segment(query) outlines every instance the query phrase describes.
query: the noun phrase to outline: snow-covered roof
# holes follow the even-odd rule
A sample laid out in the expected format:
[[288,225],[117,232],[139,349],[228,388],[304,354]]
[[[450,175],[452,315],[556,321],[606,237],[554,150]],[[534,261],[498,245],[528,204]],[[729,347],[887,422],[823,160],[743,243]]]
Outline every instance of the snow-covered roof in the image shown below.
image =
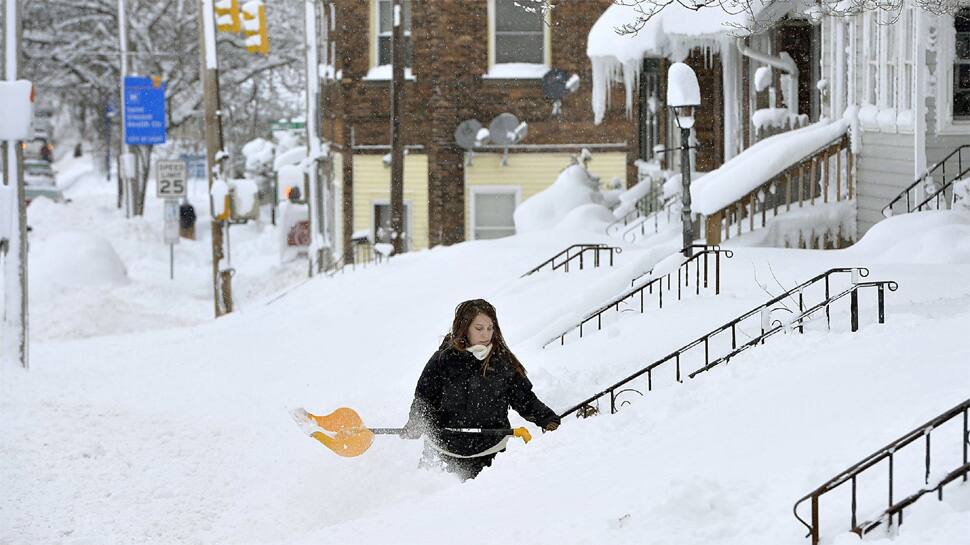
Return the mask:
[[694,211],[706,215],[713,214],[741,198],[810,153],[814,152],[846,132],[849,122],[843,118],[829,122],[823,121],[804,128],[786,132],[761,140],[691,185],[691,196]]
[[724,0],[721,7],[710,7],[694,11],[676,3],[670,4],[650,18],[636,34],[617,34],[617,28],[636,22],[641,15],[634,5],[614,4],[608,7],[592,27],[588,36],[587,55],[591,60],[593,71],[592,97],[595,123],[600,123],[609,105],[609,84],[622,76],[626,93],[625,105],[629,116],[632,108],[632,88],[639,76],[643,57],[667,57],[682,61],[693,47],[704,47],[717,52],[722,43],[731,42],[736,37],[745,35],[767,22],[779,18],[794,7],[792,2],[768,3],[756,1],[742,3],[748,7],[743,9],[737,0]]

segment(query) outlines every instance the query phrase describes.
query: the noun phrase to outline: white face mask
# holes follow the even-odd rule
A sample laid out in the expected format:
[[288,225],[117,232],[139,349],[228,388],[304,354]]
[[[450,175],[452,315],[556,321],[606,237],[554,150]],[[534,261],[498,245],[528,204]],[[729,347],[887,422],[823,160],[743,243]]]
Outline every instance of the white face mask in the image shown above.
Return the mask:
[[491,344],[487,345],[476,345],[466,348],[466,350],[474,355],[479,361],[483,361],[487,357],[490,352],[491,348]]

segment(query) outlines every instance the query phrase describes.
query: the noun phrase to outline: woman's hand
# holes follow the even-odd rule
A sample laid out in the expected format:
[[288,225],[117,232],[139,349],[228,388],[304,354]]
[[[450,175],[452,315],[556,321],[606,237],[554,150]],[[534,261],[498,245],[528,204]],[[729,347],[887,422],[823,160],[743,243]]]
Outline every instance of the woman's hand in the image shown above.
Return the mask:
[[559,427],[560,423],[559,421],[553,421],[546,424],[543,429],[546,431],[553,431],[557,429]]

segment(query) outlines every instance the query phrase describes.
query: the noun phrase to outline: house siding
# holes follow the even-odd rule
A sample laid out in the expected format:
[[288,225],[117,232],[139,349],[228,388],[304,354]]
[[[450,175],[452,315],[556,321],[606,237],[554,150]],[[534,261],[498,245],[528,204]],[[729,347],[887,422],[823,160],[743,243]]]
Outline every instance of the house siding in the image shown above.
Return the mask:
[[[564,153],[534,153],[510,154],[507,166],[501,166],[502,154],[498,153],[475,154],[472,165],[465,167],[466,212],[466,233],[472,234],[471,191],[472,187],[495,186],[511,186],[521,188],[521,203],[552,185],[562,171],[572,163],[572,155]],[[614,178],[624,179],[626,174],[626,154],[621,152],[595,153],[588,166],[591,173],[599,177],[604,186]]]

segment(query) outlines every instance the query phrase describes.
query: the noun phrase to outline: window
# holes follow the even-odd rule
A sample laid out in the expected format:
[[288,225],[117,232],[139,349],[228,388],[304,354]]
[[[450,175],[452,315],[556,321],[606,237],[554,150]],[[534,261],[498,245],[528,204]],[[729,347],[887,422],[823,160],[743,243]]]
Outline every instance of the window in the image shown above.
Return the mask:
[[896,104],[897,64],[899,59],[898,52],[899,45],[896,38],[898,21],[892,21],[891,14],[884,12],[881,26],[883,50],[884,60],[883,58],[885,83],[883,87],[884,92],[880,95],[880,105],[885,108],[895,108]]
[[551,61],[550,52],[550,39],[548,14],[543,14],[541,9],[528,10],[524,7],[532,8],[533,3],[519,0],[488,0],[489,50],[489,71],[485,78],[512,78],[535,79],[541,78],[547,71]]
[[517,5],[515,0],[495,0],[495,63],[525,63],[544,64],[544,29],[542,15],[539,11],[528,11]]
[[914,77],[915,77],[914,65],[914,42],[915,26],[914,7],[908,7],[904,9],[902,20],[903,26],[902,31],[903,37],[901,45],[902,72],[900,80],[898,105],[900,111],[909,110],[913,108]]
[[954,16],[955,38],[955,50],[953,72],[953,95],[952,110],[954,119],[970,120],[970,8],[963,8]]
[[[377,0],[377,39],[376,43],[377,53],[377,65],[391,65],[393,17],[393,5],[391,0]],[[412,0],[402,0],[403,22],[403,31],[405,43],[405,66],[410,68],[412,53]]]
[[867,12],[864,16],[865,40],[865,50],[866,68],[865,87],[863,97],[863,101],[868,104],[874,105],[878,104],[879,76],[879,66],[880,52],[879,54],[880,36],[879,26],[877,23],[877,14]]
[[472,238],[476,240],[500,238],[516,234],[513,217],[514,211],[519,201],[520,189],[516,187],[500,187],[472,187],[471,217],[472,227]]
[[[373,208],[373,240],[377,243],[392,243],[391,232],[391,204],[386,203],[374,203]],[[403,226],[405,235],[404,244],[405,251],[409,249],[410,231],[410,203],[404,202],[404,211]]]

